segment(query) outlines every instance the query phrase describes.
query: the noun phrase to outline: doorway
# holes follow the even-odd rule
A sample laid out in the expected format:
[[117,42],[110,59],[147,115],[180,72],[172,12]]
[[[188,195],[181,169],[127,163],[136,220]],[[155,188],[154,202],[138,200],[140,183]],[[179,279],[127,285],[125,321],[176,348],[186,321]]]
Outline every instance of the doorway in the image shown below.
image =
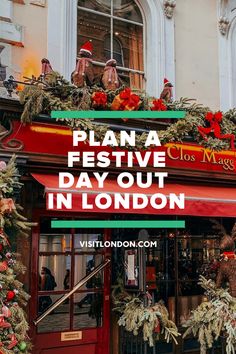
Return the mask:
[[109,254],[109,250],[97,247],[90,247],[93,241],[102,241],[110,239],[108,231],[100,229],[51,229],[51,221],[56,216],[37,215],[38,225],[34,230],[32,244],[32,259],[31,298],[30,313],[34,352],[38,354],[68,353],[87,354],[109,354],[110,288],[110,271],[109,266],[101,271],[46,317],[35,328],[33,321],[56,301],[71,290],[80,280],[93,271]]

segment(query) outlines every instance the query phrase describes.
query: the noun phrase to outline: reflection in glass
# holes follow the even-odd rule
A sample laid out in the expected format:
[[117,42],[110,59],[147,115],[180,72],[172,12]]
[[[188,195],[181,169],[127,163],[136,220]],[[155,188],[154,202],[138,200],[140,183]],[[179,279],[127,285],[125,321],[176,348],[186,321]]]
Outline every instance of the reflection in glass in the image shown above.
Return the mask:
[[104,37],[110,33],[110,18],[100,15],[87,12],[82,10],[78,10],[78,32],[77,51],[79,52],[80,47],[88,40],[92,39],[93,49],[93,60],[99,61],[104,63],[106,60],[104,53]]
[[[122,46],[119,40],[119,39],[114,37],[113,40],[113,57],[116,61],[117,62],[117,66],[124,66],[123,51]],[[111,42],[110,35],[107,35],[104,39],[104,53],[106,60],[108,60],[112,57],[111,50]]]
[[74,329],[85,328],[98,327],[102,325],[103,302],[103,293],[97,292],[99,293],[77,293],[74,298],[74,319],[73,323]]
[[78,6],[97,11],[104,13],[110,14],[111,10],[111,0],[78,0]]
[[[112,58],[117,59],[117,65],[123,68],[119,70],[120,77],[123,83],[129,85],[134,89],[142,89],[144,72],[143,53],[143,20],[139,9],[133,0],[114,0],[114,5],[113,12],[110,6],[110,0],[80,0],[78,11],[78,26],[77,53],[82,44],[89,40],[93,40],[93,60],[102,63],[94,65],[95,81],[99,82],[101,76],[103,71],[103,66],[106,61]],[[141,71],[141,73],[131,72],[127,70],[130,69],[137,71]],[[113,47],[111,49],[111,42]]]
[[[69,302],[65,302],[58,307],[50,314],[38,324],[38,333],[55,332],[69,330],[70,323],[69,310]],[[41,296],[41,294],[38,298],[38,315],[45,311],[50,305],[58,300],[63,295],[53,295]]]
[[89,245],[86,243],[91,242],[91,243],[94,241],[102,241],[103,239],[103,235],[100,233],[89,233],[83,232],[85,233],[76,233],[74,236],[74,248],[75,252],[84,251],[95,251],[95,247],[89,247],[93,245],[91,244]]
[[70,280],[70,274],[68,280],[68,271],[71,267],[71,256],[67,255],[52,255],[48,256],[40,255],[39,258],[39,272],[40,270],[39,279],[39,290],[44,291],[51,291],[55,290],[58,291],[65,290],[65,282],[67,285]]
[[137,22],[141,24],[143,22],[141,13],[138,6],[137,5],[134,0],[114,0],[114,16],[117,16],[123,18],[121,19],[125,19]]
[[67,252],[71,251],[71,235],[69,234],[62,234],[58,235],[52,234],[41,234],[40,237],[39,248],[39,252]]
[[[91,273],[94,269],[96,267],[102,263],[103,257],[101,254],[94,254],[90,255],[75,255],[75,259],[74,278],[74,285],[76,284],[83,278],[87,275]],[[102,271],[98,273],[87,282],[81,289],[83,289],[101,288],[103,284],[103,271]]]

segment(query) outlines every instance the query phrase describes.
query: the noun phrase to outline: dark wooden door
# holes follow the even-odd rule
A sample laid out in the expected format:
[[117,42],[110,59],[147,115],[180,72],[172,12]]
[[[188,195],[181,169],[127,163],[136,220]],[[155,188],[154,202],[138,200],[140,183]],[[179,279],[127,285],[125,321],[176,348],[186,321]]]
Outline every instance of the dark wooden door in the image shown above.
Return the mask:
[[53,303],[64,294],[72,289],[75,284],[88,274],[108,256],[110,250],[99,247],[88,247],[86,241],[101,241],[110,239],[107,230],[83,229],[51,229],[51,220],[57,218],[37,212],[33,220],[38,220],[38,226],[34,229],[32,241],[32,266],[30,316],[34,349],[32,353],[41,354],[65,353],[70,354],[109,354],[110,302],[110,271],[109,266],[90,280],[79,290],[50,314],[35,327],[32,321],[42,313]]

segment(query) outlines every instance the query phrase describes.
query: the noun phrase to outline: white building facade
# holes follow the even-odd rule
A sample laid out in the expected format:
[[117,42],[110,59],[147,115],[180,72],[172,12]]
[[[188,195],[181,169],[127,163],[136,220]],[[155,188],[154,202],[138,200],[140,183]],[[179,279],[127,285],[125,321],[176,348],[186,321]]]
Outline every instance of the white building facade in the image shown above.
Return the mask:
[[[185,97],[196,98],[198,102],[208,106],[213,109],[219,109],[226,110],[235,106],[236,102],[235,86],[236,82],[236,70],[234,65],[236,54],[236,0],[176,0],[91,0],[87,1],[67,0],[1,0],[0,25],[1,70],[6,72],[6,77],[10,74],[19,79],[40,73],[40,59],[46,57],[51,61],[53,68],[61,73],[68,79],[74,69],[80,43],[89,39],[93,40],[94,52],[93,58],[102,68],[102,64],[109,56],[120,55],[123,76],[135,76],[130,80],[137,83],[137,74],[142,76],[142,85],[139,78],[139,88],[145,89],[149,95],[158,96],[161,90],[164,77],[168,78],[174,85],[176,98]],[[109,40],[103,35],[107,32],[110,42],[107,48],[100,49],[104,43]],[[124,27],[120,32],[119,20]],[[138,56],[143,58],[134,60]],[[126,39],[125,34],[127,28]]]

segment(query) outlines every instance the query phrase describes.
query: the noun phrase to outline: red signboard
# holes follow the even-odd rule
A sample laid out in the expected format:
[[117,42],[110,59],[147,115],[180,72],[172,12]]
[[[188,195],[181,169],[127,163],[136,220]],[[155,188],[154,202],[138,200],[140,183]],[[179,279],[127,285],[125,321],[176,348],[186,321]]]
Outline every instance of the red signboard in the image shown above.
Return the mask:
[[[31,154],[67,156],[68,151],[78,150],[78,148],[73,147],[72,140],[72,131],[67,127],[59,125],[51,125],[47,123],[34,123],[30,125],[23,125],[18,121],[13,121],[13,127],[12,132],[7,135],[1,142],[1,148],[12,151],[20,151]],[[166,166],[172,168],[205,171],[232,174],[236,174],[236,151],[225,151],[217,152],[206,149],[198,145],[177,143],[169,143],[164,146],[154,149],[159,151],[162,150],[166,151]],[[113,150],[109,147],[92,147],[87,143],[85,143],[79,147],[79,151],[94,151],[97,153],[102,150],[111,151]]]

